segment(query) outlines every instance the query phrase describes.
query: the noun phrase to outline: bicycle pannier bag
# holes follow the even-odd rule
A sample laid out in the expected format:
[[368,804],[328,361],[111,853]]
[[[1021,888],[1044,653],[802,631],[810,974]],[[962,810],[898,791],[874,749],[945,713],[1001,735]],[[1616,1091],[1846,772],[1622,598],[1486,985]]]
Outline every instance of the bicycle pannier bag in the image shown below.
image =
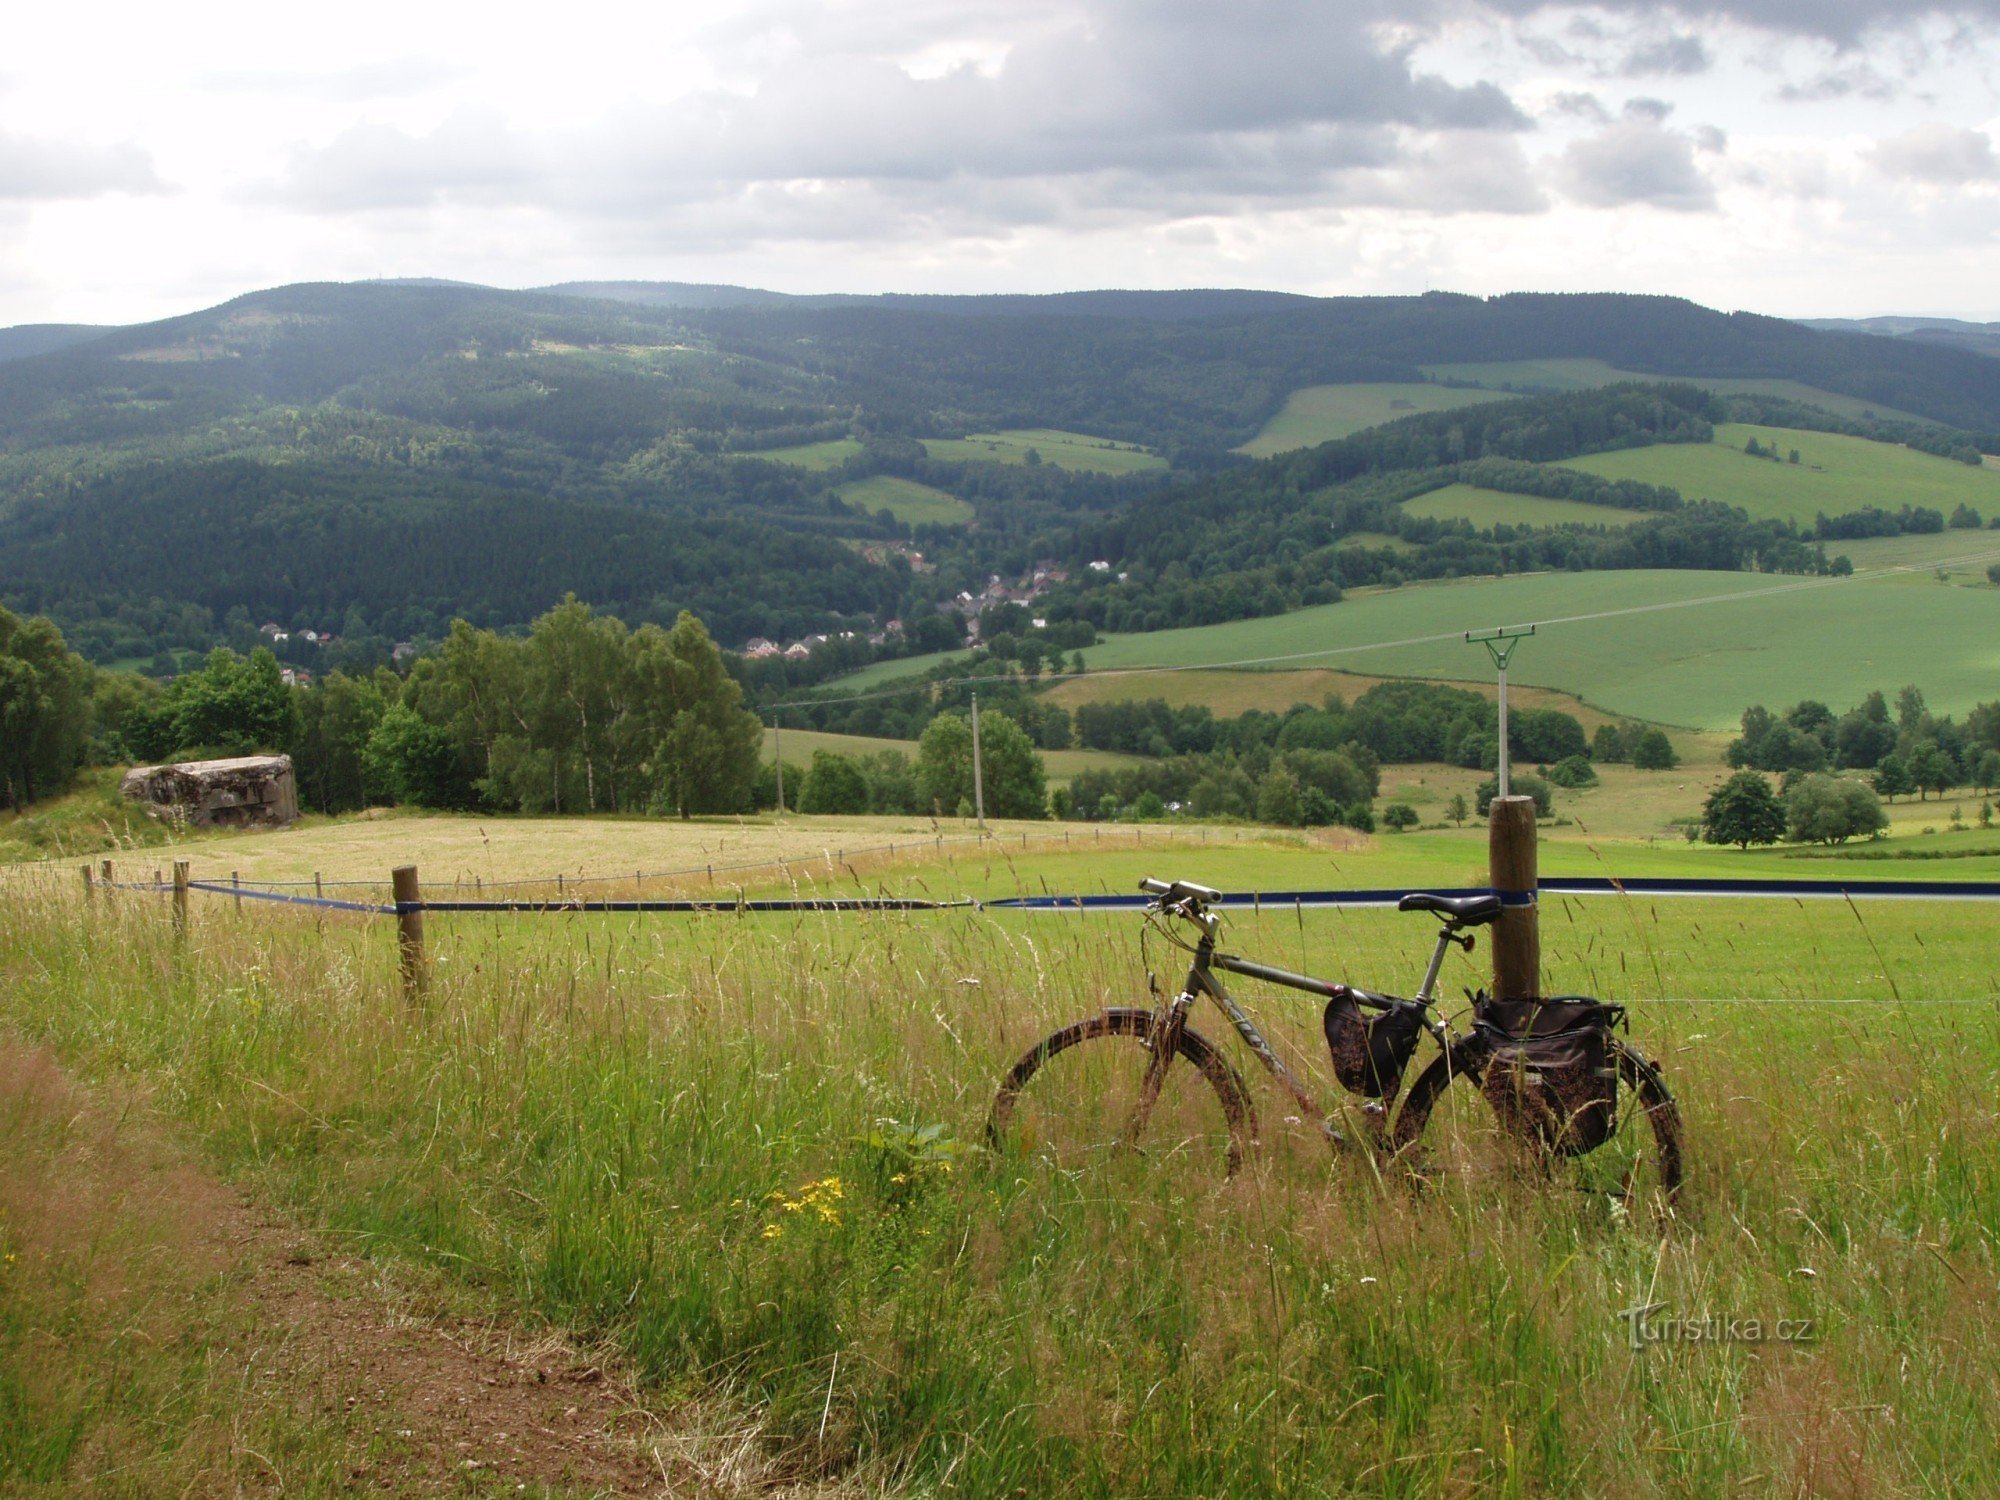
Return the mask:
[[1424,1007],[1408,1002],[1394,1002],[1390,1008],[1365,1017],[1357,1000],[1342,986],[1342,992],[1329,1001],[1322,1019],[1336,1075],[1346,1090],[1370,1098],[1393,1098],[1421,1033]]
[[1560,1156],[1582,1155],[1605,1143],[1615,1122],[1617,1077],[1609,1030],[1623,1014],[1622,1009],[1583,996],[1500,1002],[1482,996],[1475,999],[1475,1027],[1491,1049],[1483,1077],[1483,1090],[1500,1121],[1523,1139],[1533,1139]]

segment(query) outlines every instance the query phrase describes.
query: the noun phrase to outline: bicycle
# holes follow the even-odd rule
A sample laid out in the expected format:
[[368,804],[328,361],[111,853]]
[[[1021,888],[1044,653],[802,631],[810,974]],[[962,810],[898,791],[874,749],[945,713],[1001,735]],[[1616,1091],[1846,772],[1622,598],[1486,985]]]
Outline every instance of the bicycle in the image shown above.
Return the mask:
[[[1007,1075],[991,1106],[986,1139],[995,1151],[1041,1154],[1068,1170],[1138,1146],[1150,1134],[1174,1157],[1218,1149],[1231,1176],[1259,1140],[1257,1113],[1242,1074],[1186,1018],[1201,996],[1214,1000],[1238,1035],[1335,1151],[1364,1149],[1425,1179],[1449,1171],[1570,1172],[1575,1186],[1634,1211],[1671,1215],[1683,1176],[1682,1119],[1656,1065],[1611,1031],[1624,1021],[1623,1009],[1580,997],[1498,1003],[1476,994],[1470,1031],[1451,1032],[1437,1013],[1435,990],[1445,955],[1453,944],[1472,950],[1472,929],[1492,923],[1503,911],[1498,894],[1454,897],[1415,893],[1402,897],[1398,910],[1431,912],[1441,920],[1438,940],[1418,992],[1408,1000],[1281,969],[1218,950],[1221,893],[1187,881],[1142,880],[1146,923],[1193,957],[1184,986],[1170,1002],[1157,991],[1153,1008],[1111,1008],[1055,1031],[1026,1052]],[[1327,998],[1325,1028],[1340,1084],[1363,1098],[1360,1129],[1341,1129],[1220,982],[1220,971]],[[1403,1094],[1401,1079],[1421,1035],[1430,1036],[1437,1052]],[[1468,1099],[1453,1130],[1433,1124],[1446,1099]],[[1126,1048],[1084,1047],[1082,1043],[1133,1042],[1147,1054],[1142,1069]],[[1193,942],[1174,929],[1177,923],[1194,930]]]

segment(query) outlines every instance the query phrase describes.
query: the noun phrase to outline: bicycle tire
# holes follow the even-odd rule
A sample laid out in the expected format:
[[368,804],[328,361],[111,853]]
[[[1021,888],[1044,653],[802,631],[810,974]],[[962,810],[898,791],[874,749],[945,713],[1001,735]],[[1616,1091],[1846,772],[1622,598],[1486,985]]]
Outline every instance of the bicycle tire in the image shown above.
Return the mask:
[[[1570,1159],[1530,1148],[1504,1134],[1498,1124],[1489,1124],[1484,1137],[1427,1147],[1424,1138],[1440,1097],[1455,1079],[1464,1079],[1474,1094],[1483,1072],[1485,1048],[1475,1041],[1466,1042],[1433,1059],[1409,1090],[1386,1138],[1391,1155],[1424,1176],[1440,1176],[1454,1169],[1465,1172],[1516,1166],[1527,1156],[1548,1176],[1567,1176],[1577,1190],[1612,1199],[1634,1220],[1642,1211],[1660,1223],[1674,1216],[1685,1174],[1684,1129],[1679,1111],[1656,1066],[1625,1042],[1613,1037],[1610,1043],[1623,1087],[1610,1138],[1595,1150]],[[1432,1156],[1448,1162],[1444,1169],[1433,1169]],[[1490,1122],[1491,1106],[1474,1111]]]
[[[1048,1156],[1059,1165],[1077,1165],[1139,1144],[1121,1139],[1126,1112],[1119,1100],[1091,1096],[1089,1073],[1075,1068],[1066,1084],[1044,1075],[1041,1087],[1030,1092],[1030,1084],[1058,1058],[1086,1042],[1124,1038],[1143,1046],[1153,1033],[1155,1014],[1146,1009],[1114,1008],[1059,1029],[1028,1050],[1012,1068],[996,1094],[987,1125],[987,1142],[995,1151],[1029,1150]],[[1154,1107],[1148,1132],[1169,1141],[1168,1152],[1194,1149],[1197,1138],[1214,1138],[1222,1149],[1225,1175],[1234,1175],[1258,1132],[1255,1111],[1243,1078],[1206,1038],[1183,1026],[1175,1053],[1195,1071],[1179,1070],[1183,1087]],[[1137,1087],[1144,1074],[1144,1057],[1132,1055],[1129,1068],[1109,1067],[1103,1077]],[[1077,1098],[1046,1099],[1034,1123],[1023,1120],[1023,1102],[1072,1084]],[[1208,1085],[1205,1091],[1190,1081],[1195,1075]],[[1072,1135],[1064,1128],[1074,1120],[1078,1127]],[[1213,1107],[1204,1101],[1209,1092],[1215,1097]],[[1174,1069],[1166,1080],[1173,1089]]]

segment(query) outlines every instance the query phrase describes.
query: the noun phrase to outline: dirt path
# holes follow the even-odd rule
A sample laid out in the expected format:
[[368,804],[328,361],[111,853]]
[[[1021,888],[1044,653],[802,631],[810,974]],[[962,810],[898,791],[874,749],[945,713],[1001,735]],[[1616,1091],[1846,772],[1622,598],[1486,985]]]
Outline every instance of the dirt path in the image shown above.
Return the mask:
[[336,1252],[200,1169],[138,1103],[77,1086],[46,1051],[0,1043],[0,1406],[79,1438],[64,1448],[0,1439],[0,1491],[12,1477],[33,1477],[38,1452],[56,1492],[507,1494],[728,1496],[820,1493],[784,1484],[752,1424],[716,1411],[680,1408],[668,1419],[651,1413],[611,1362],[577,1350],[555,1335],[462,1317],[375,1263]]

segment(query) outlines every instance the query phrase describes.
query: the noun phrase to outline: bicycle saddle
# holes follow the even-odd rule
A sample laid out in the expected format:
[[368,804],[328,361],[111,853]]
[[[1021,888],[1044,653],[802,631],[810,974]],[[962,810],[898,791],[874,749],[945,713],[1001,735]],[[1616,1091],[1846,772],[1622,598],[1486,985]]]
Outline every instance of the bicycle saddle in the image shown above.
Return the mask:
[[1495,893],[1458,897],[1449,897],[1425,893],[1411,893],[1403,896],[1398,904],[1398,911],[1428,911],[1443,914],[1458,926],[1477,926],[1489,923],[1499,916],[1502,910],[1502,898]]

